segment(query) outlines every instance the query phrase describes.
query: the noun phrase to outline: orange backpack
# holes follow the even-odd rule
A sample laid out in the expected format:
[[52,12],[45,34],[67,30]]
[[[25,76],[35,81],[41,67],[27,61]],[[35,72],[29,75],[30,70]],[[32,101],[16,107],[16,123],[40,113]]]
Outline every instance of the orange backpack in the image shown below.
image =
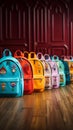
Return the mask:
[[16,51],[14,54],[14,57],[19,60],[20,64],[21,64],[24,76],[24,93],[27,94],[31,94],[32,93],[34,89],[33,88],[33,72],[32,67],[28,59],[24,57],[24,53],[21,52],[23,51],[17,50]]

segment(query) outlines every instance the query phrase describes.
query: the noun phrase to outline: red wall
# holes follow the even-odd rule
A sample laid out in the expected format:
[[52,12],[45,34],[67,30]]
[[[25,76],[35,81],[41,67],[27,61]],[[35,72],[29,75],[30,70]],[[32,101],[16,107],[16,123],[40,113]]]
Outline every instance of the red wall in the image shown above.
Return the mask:
[[63,0],[48,0],[50,1],[45,0],[41,1],[42,0],[36,0],[34,3],[33,0],[29,1],[21,0],[20,2],[16,1],[12,1],[12,2],[7,0],[7,1],[1,3],[0,6],[0,51],[1,54],[4,48],[11,48],[9,49],[13,52],[17,49],[21,49],[22,51],[26,50],[30,51],[34,51],[35,50],[36,52],[40,51],[44,53],[48,53],[51,55],[52,55],[56,54],[60,56],[63,55],[73,55],[73,15],[73,11],[72,7],[73,3],[72,1],[67,2]]

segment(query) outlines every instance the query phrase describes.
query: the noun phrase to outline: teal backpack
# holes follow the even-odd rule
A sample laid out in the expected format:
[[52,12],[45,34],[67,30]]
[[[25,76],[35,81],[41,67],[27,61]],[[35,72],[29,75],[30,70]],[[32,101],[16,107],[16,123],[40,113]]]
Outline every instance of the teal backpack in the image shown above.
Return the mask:
[[3,52],[3,56],[0,60],[0,96],[7,97],[5,96],[10,97],[10,96],[12,97],[16,97],[23,96],[24,89],[24,85],[23,74],[21,66],[17,59],[16,60],[13,56],[12,58],[12,55],[9,49],[5,49]]
[[60,60],[58,56],[55,55],[52,57],[52,61],[55,61],[57,63],[59,71],[60,79],[60,86],[65,86],[66,84],[66,78],[64,65],[62,61]]
[[69,69],[68,62],[63,60],[63,59],[60,60],[63,62],[65,70],[66,81],[66,85],[70,84],[70,73]]

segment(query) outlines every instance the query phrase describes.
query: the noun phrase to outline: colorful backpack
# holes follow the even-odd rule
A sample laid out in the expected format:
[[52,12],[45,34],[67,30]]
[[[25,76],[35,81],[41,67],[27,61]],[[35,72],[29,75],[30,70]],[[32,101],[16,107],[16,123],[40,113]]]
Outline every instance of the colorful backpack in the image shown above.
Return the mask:
[[70,75],[70,80],[72,84],[73,82],[73,57],[71,56],[69,56],[68,59],[66,57],[65,61],[67,61],[69,67]]
[[33,74],[34,86],[34,90],[36,91],[40,91],[40,92],[44,91],[45,83],[44,70],[44,68],[42,62],[39,60],[38,59],[35,53],[36,52],[30,52],[29,55],[29,60],[32,66],[33,70]]
[[42,53],[40,52],[38,53],[37,54],[37,58],[43,63],[44,69],[45,83],[45,89],[52,89],[52,82],[51,79],[52,81],[51,77],[52,73],[51,72],[51,67],[49,63],[48,65],[48,63],[45,59]]
[[52,76],[51,74],[52,83],[52,87],[55,88],[59,88],[60,77],[59,76],[58,66],[57,66],[56,62],[52,61],[49,55],[47,54],[45,54],[44,57],[47,63],[50,64],[51,68]]
[[5,49],[3,52],[3,56],[0,60],[0,96],[9,96],[16,97],[23,96],[24,89],[24,85],[23,74],[21,66],[17,59],[16,60],[13,56],[12,58],[12,55],[9,49]]
[[59,71],[60,79],[60,86],[65,86],[66,84],[66,79],[64,66],[63,62],[60,60],[59,61],[59,57],[55,55],[52,57],[52,61],[55,61],[57,63]]
[[22,67],[23,72],[24,76],[24,89],[25,87],[24,92],[26,94],[31,94],[32,93],[34,89],[33,88],[33,72],[31,64],[28,59],[24,57],[24,53],[21,52],[23,51],[18,50],[14,53],[14,57],[18,59]]
[[66,85],[70,84],[70,73],[68,63],[69,62],[65,61],[61,58],[62,63],[63,62],[65,70],[66,81]]

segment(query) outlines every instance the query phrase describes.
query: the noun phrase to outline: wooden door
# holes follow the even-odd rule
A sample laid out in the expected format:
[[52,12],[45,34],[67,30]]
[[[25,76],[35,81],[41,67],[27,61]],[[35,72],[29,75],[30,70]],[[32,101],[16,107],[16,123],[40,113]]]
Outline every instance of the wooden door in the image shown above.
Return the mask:
[[55,55],[55,54],[60,56],[63,55],[69,55],[70,51],[69,38],[69,9],[66,3],[60,2],[62,1],[54,2],[52,0],[52,2],[47,5],[46,5],[43,3],[36,3],[34,9],[34,49],[37,51],[42,51],[44,53],[49,53],[51,55]]

